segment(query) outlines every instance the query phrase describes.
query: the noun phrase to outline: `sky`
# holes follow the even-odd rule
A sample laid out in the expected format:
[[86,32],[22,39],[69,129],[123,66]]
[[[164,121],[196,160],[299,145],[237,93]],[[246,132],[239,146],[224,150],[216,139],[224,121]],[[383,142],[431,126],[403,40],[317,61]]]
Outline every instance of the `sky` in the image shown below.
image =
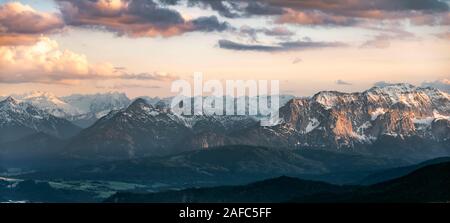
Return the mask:
[[280,80],[280,92],[304,97],[323,90],[335,90],[349,92],[365,90],[377,83],[391,83],[406,82],[417,85],[430,85],[448,88],[450,84],[450,20],[449,1],[439,0],[232,0],[225,1],[211,0],[38,0],[16,1],[0,0],[0,96],[36,90],[52,92],[62,96],[75,93],[124,92],[130,97],[143,96],[169,96],[172,81],[179,79],[191,80],[194,72],[202,72],[205,80]]

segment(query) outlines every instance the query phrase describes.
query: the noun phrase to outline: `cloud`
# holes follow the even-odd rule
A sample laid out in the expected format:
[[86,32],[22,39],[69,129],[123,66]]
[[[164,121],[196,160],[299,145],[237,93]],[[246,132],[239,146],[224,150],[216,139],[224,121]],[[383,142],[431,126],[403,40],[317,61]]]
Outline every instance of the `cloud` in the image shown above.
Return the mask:
[[253,41],[257,42],[258,36],[260,34],[264,34],[265,36],[279,38],[279,39],[292,37],[296,33],[284,27],[276,26],[278,27],[268,28],[253,28],[249,26],[245,25],[241,27],[240,28],[238,32],[242,35],[245,36],[250,36]]
[[376,31],[380,32],[381,33],[370,39],[364,42],[361,46],[361,48],[375,48],[382,49],[390,47],[392,41],[397,40],[402,40],[413,39],[417,37],[412,33],[395,27],[387,28],[380,28],[367,26],[366,28]]
[[211,16],[207,17],[200,17],[189,22],[192,24],[191,31],[202,31],[206,32],[221,31],[219,32],[224,31],[230,28],[229,24],[225,22],[220,22],[216,16]]
[[[243,12],[240,6],[239,5],[240,1],[236,1],[232,0],[233,1],[211,0],[188,0],[188,5],[191,6],[209,7],[213,10],[217,11],[220,15],[229,18],[243,17]],[[178,4],[183,1],[175,0],[164,0],[165,3],[169,2],[172,4]]]
[[295,58],[292,63],[295,64],[297,64],[303,61],[301,58]]
[[450,79],[441,79],[443,80],[438,80],[431,82],[424,82],[420,85],[423,87],[430,87],[438,89],[442,91],[450,94]]
[[446,40],[450,40],[450,32],[443,32],[445,33],[441,33],[435,34],[435,36],[441,39]]
[[264,29],[264,34],[268,36],[291,36],[295,35],[295,33],[284,27],[275,27],[271,29]]
[[155,73],[129,73],[125,71],[123,71],[122,73],[121,71],[119,78],[122,79],[127,79],[142,80],[146,80],[165,81],[171,81],[176,79],[179,77],[164,73],[153,72]]
[[245,7],[245,11],[247,15],[280,15],[284,13],[285,13],[285,10],[283,8],[275,6],[273,6],[259,2],[255,1],[252,1],[248,3],[249,4]]
[[132,88],[155,89],[159,89],[163,87],[149,83],[144,83],[141,81],[127,80],[125,81],[120,81],[118,84],[117,81],[105,81],[99,82],[95,84],[95,87],[101,89],[128,89]]
[[95,79],[123,79],[152,80],[163,81],[176,78],[170,75],[162,74],[137,73],[139,74],[130,73],[122,68],[118,69],[110,63],[101,63],[93,64],[88,61],[85,55],[80,54],[67,50],[60,49],[56,41],[50,39],[42,36],[39,41],[33,45],[13,46],[4,46],[0,47],[0,76],[0,83],[44,83],[75,84],[78,80]]
[[304,0],[300,1],[284,0],[262,0],[272,6],[275,6],[297,10],[318,10],[338,15],[348,15],[355,16],[358,14],[362,17],[367,17],[370,12],[390,12],[413,11],[438,11],[436,12],[448,11],[449,7],[448,4],[440,0],[398,0],[394,1],[390,0],[374,0],[370,1],[358,0]]
[[389,86],[394,84],[392,83],[391,83],[384,81],[378,81],[380,82],[375,82],[373,85],[376,87],[384,87]]
[[388,48],[391,44],[392,37],[387,35],[379,35],[365,42],[361,45],[361,48],[376,48],[381,49]]
[[274,45],[247,44],[234,42],[229,40],[219,40],[218,44],[220,48],[224,49],[240,51],[247,51],[270,52],[276,52],[291,51],[322,48],[337,47],[342,47],[347,45],[339,42],[323,42],[303,41],[281,42]]
[[338,85],[352,85],[352,83],[347,82],[343,80],[339,80],[341,79],[335,81],[337,82],[334,82]]
[[281,24],[288,23],[292,24],[309,25],[334,25],[347,26],[356,24],[358,22],[354,18],[342,16],[330,15],[323,12],[317,11],[296,11],[291,9],[286,11],[283,15],[277,18],[275,22]]
[[16,2],[11,2],[0,5],[0,46],[11,45],[16,45],[31,44],[39,40],[40,35],[54,32],[63,28],[64,27],[64,23],[59,15],[51,13],[44,13],[36,11],[29,6]]
[[180,35],[187,32],[201,31],[202,32],[223,31],[229,28],[229,24],[225,22],[219,22],[216,16],[205,17],[201,17],[190,20],[185,20],[180,13],[174,10],[160,6],[160,4],[150,0],[99,0],[95,1],[85,0],[76,0],[72,1],[62,0],[58,0],[64,20],[67,25],[104,29],[115,33],[119,35],[126,35],[132,37],[152,37],[159,36],[168,37]]
[[[188,0],[190,6],[195,6],[208,7],[216,11],[221,15],[230,18],[256,16],[281,16],[276,21],[280,23],[295,23],[305,25],[350,25],[361,20],[367,19],[376,20],[397,19],[408,18],[419,15],[432,15],[438,13],[445,13],[449,11],[449,6],[445,0],[372,0],[368,1],[364,0],[300,0],[296,1],[290,0],[230,0],[226,1],[218,0]],[[176,0],[162,0],[168,4],[179,4],[184,1]]]

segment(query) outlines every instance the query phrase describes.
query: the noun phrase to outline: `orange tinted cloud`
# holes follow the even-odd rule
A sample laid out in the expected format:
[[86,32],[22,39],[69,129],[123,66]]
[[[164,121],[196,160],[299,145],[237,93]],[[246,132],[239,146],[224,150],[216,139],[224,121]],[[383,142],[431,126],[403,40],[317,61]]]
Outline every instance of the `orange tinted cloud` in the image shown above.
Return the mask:
[[278,18],[276,20],[277,23],[288,23],[306,25],[351,25],[357,22],[355,20],[349,17],[331,15],[327,14],[317,11],[304,11],[286,10],[286,13],[282,15]]
[[171,75],[142,73],[137,74],[129,73],[122,69],[119,69],[110,63],[101,63],[93,64],[88,61],[86,56],[67,50],[60,49],[56,41],[50,39],[45,37],[41,37],[38,42],[32,45],[12,46],[4,46],[0,47],[0,67],[3,67],[0,71],[0,83],[48,83],[69,84],[78,83],[77,80],[92,79],[121,79],[152,80],[159,80],[163,81],[173,78]]
[[36,11],[29,6],[14,2],[0,5],[0,46],[5,45],[13,45],[30,44],[37,41],[41,34],[50,33],[60,29],[64,26],[64,23],[58,15],[50,13],[44,13]]

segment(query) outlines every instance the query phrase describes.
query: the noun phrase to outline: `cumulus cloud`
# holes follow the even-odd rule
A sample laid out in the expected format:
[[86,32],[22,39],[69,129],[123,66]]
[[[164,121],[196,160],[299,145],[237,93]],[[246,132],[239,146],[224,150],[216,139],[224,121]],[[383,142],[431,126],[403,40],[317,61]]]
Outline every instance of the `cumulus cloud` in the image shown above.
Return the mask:
[[28,82],[43,83],[56,83],[67,84],[76,83],[77,80],[92,79],[126,79],[149,80],[167,80],[175,77],[168,75],[142,73],[136,74],[130,73],[125,70],[118,69],[110,63],[101,63],[93,64],[88,61],[85,55],[75,53],[69,50],[63,50],[59,48],[57,42],[43,36],[38,42],[32,45],[14,46],[4,46],[0,47],[0,67],[3,67],[0,71],[0,83],[24,83]]
[[339,80],[341,79],[335,81],[337,82],[334,82],[338,85],[352,85],[352,84],[343,80]]
[[0,5],[0,46],[11,45],[31,44],[37,41],[42,34],[46,34],[54,32],[64,27],[64,23],[59,15],[51,13],[43,13],[35,10],[29,6],[16,2],[11,2]]
[[450,79],[441,79],[443,80],[438,80],[431,82],[424,82],[420,85],[423,87],[430,87],[438,89],[442,91],[450,94]]
[[168,8],[162,7],[158,3],[151,0],[99,0],[95,1],[85,0],[76,0],[72,1],[62,0],[58,0],[64,20],[68,25],[86,27],[105,29],[116,33],[119,35],[126,35],[132,37],[149,37],[160,36],[167,37],[180,35],[187,32],[202,31],[202,32],[223,31],[229,28],[229,24],[225,22],[219,22],[216,16],[205,17],[201,17],[190,20],[185,20],[179,12]]
[[239,43],[228,40],[224,40],[219,40],[218,44],[220,48],[224,49],[240,51],[247,51],[270,52],[276,52],[291,51],[311,49],[323,48],[338,47],[347,46],[343,43],[339,42],[325,42],[303,41],[280,42],[274,45],[247,44],[243,43]]

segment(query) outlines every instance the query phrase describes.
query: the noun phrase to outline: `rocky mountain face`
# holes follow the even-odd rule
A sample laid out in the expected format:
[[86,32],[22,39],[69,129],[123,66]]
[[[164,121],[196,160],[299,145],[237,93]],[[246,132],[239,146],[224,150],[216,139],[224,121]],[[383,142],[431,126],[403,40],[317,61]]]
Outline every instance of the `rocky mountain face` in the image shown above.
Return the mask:
[[0,142],[13,141],[29,135],[41,132],[59,138],[67,138],[79,133],[80,128],[74,125],[68,121],[54,116],[45,111],[41,110],[30,104],[18,101],[9,96],[8,98],[0,102]]
[[153,155],[165,155],[195,149],[216,146],[220,146],[223,142],[219,139],[225,135],[238,129],[245,128],[246,125],[256,125],[257,121],[249,117],[205,116],[179,116],[172,113],[169,108],[150,105],[143,99],[136,99],[130,106],[125,109],[114,111],[102,118],[92,126],[84,130],[72,140],[65,150],[69,155],[87,159],[98,158],[107,159],[118,159],[138,157]]
[[367,144],[375,141],[383,135],[398,137],[418,136],[439,141],[448,140],[450,112],[450,98],[448,94],[431,88],[419,88],[406,84],[398,84],[381,88],[375,87],[367,91],[359,93],[321,92],[308,99],[294,99],[281,109],[280,114],[284,123],[274,129],[285,129],[287,137],[299,139],[297,144],[307,146],[345,148],[353,147],[359,144]]
[[257,125],[235,131],[229,134],[204,136],[200,140],[220,142],[224,145],[236,145],[238,144],[275,147],[338,150],[351,152],[368,153],[384,156],[392,156],[414,160],[432,159],[438,156],[446,156],[450,154],[450,98],[448,94],[435,89],[415,87],[408,84],[396,84],[383,87],[376,87],[360,93],[320,92],[310,98],[295,98],[279,109],[282,122],[278,125],[270,127],[262,127]]
[[321,92],[308,99],[294,99],[281,109],[280,113],[284,123],[274,129],[285,129],[285,136],[289,138],[290,144],[295,143],[299,145],[317,147],[351,148],[361,144],[370,144],[385,135],[401,138],[415,136],[432,139],[438,141],[449,140],[450,96],[443,92],[430,88],[420,88],[405,84],[398,84],[384,87],[375,87],[367,91],[358,93]]

